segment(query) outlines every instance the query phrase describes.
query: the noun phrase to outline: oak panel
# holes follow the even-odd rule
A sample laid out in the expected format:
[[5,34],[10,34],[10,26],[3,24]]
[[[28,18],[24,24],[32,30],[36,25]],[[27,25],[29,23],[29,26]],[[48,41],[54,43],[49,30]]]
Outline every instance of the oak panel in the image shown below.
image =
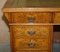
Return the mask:
[[16,50],[36,50],[34,49],[39,50],[49,50],[49,39],[25,39],[19,38],[21,39],[15,39],[15,41],[14,46]]
[[54,23],[60,23],[60,13],[55,13],[54,19]]
[[18,39],[21,38],[37,38],[46,39],[50,38],[52,32],[51,29],[52,31],[52,26],[46,25],[45,26],[41,25],[40,26],[38,25],[23,25],[25,26],[21,25],[15,25],[17,26],[13,26],[12,25],[13,29],[14,38]]
[[13,18],[13,22],[16,23],[51,23],[52,21],[52,14],[50,13],[42,12],[44,13],[38,12],[23,12],[25,13],[21,12],[19,13],[14,13],[12,14]]
[[22,50],[20,51],[15,51],[18,52],[48,52],[50,51],[46,51],[34,50]]

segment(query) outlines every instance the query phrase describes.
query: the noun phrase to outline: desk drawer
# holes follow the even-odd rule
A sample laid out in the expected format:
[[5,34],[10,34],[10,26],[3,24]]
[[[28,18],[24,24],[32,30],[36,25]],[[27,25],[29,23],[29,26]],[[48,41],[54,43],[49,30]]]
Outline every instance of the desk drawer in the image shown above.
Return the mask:
[[47,38],[47,39],[51,36],[52,30],[52,26],[47,25],[43,26],[45,25],[18,25],[14,26],[11,26],[13,30],[14,38],[18,39],[16,38],[20,39],[18,38],[40,38],[44,39]]
[[54,23],[60,23],[60,13],[55,13],[54,19]]
[[18,52],[48,52],[50,51],[46,51],[34,50],[21,50],[19,51],[15,51]]
[[52,19],[52,14],[50,13],[46,13],[34,12],[23,12],[19,13],[13,13],[12,16],[13,19],[12,22],[17,23],[49,23],[53,21],[51,21]]
[[49,39],[24,39],[20,38],[22,39],[15,39],[14,46],[16,50],[49,50]]

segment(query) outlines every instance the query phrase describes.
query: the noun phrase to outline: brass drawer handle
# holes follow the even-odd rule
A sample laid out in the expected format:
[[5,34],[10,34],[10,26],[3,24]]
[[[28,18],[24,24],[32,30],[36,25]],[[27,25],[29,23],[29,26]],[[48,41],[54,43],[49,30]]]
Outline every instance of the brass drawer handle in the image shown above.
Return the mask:
[[37,33],[34,31],[28,31],[28,34],[31,35],[33,35]]
[[34,48],[36,44],[34,42],[30,42],[29,44],[28,42],[28,46],[31,48]]
[[30,16],[29,18],[28,16],[28,22],[35,22],[35,17],[34,16]]

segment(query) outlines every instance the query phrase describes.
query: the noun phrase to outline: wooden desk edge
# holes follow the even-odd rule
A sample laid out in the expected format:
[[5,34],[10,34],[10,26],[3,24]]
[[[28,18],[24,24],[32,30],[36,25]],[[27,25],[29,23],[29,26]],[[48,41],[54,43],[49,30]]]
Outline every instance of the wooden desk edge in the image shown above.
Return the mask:
[[60,23],[9,23],[9,25],[60,25]]
[[60,8],[3,8],[2,11],[5,12],[60,12]]

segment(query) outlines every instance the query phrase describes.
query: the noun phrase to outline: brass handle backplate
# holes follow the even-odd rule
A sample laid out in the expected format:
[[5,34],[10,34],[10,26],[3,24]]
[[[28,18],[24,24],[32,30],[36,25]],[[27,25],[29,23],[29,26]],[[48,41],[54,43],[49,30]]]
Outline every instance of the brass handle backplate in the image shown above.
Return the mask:
[[35,22],[35,17],[33,16],[29,16],[28,18],[28,22]]
[[34,31],[28,31],[28,34],[31,35],[33,35],[37,33]]

